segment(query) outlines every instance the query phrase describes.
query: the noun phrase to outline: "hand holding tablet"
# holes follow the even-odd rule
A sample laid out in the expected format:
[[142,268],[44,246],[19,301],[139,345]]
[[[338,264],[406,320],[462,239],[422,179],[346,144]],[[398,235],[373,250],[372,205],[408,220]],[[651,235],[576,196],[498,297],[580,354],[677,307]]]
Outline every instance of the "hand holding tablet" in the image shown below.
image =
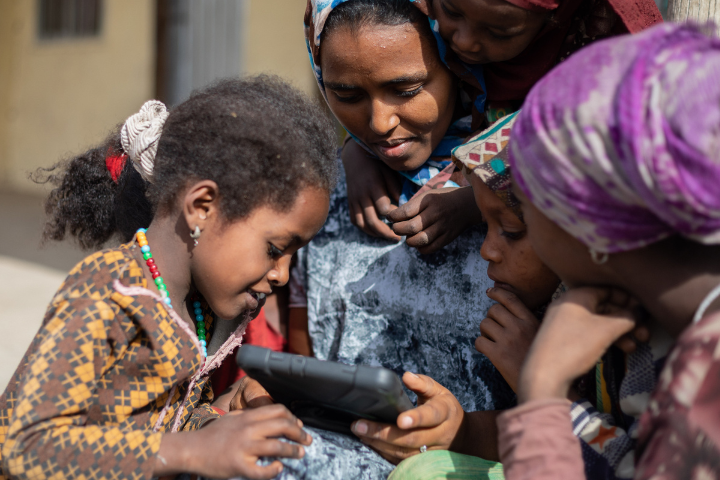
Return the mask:
[[246,344],[240,350],[237,357],[238,366],[266,389],[275,402],[283,404],[307,425],[320,428],[351,434],[350,426],[352,422],[361,418],[379,422],[394,424],[399,414],[414,407],[404,391],[402,383],[395,373],[384,368],[359,365],[349,365],[279,352]]

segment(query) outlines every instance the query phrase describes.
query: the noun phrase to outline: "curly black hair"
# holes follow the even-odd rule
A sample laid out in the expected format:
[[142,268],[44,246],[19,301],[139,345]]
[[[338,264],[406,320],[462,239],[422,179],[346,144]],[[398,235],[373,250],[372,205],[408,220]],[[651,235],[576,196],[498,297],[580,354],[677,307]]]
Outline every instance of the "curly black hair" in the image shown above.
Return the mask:
[[56,185],[46,200],[45,209],[48,217],[43,236],[44,240],[63,240],[68,233],[85,249],[100,248],[110,240],[128,241],[139,227],[147,227],[155,214],[166,214],[172,210],[178,197],[191,182],[209,179],[218,185],[220,210],[226,221],[245,217],[262,204],[280,210],[291,207],[299,191],[309,186],[329,192],[334,188],[337,176],[336,143],[333,126],[328,117],[318,105],[277,77],[262,75],[243,79],[227,79],[194,93],[187,101],[171,109],[158,144],[152,183],[146,183],[128,160],[115,183],[106,166],[106,158],[122,152],[118,127],[103,144],[80,155],[46,169],[39,169],[33,177],[34,181]]

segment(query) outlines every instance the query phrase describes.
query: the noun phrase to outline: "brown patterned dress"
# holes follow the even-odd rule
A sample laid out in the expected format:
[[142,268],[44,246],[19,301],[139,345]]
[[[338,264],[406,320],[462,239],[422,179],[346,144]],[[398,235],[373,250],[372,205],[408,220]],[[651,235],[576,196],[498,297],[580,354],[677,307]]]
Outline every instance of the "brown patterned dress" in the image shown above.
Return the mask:
[[[213,396],[208,374],[221,358],[202,360],[195,329],[183,322],[177,314],[168,312],[158,297],[147,289],[139,246],[130,244],[90,255],[73,269],[50,304],[41,327],[0,399],[0,478],[79,478],[90,479],[113,478],[150,478],[163,432],[197,429],[207,420],[219,416],[210,406]],[[205,315],[209,342],[214,326],[214,315]],[[239,339],[230,338],[229,342],[239,343]]]

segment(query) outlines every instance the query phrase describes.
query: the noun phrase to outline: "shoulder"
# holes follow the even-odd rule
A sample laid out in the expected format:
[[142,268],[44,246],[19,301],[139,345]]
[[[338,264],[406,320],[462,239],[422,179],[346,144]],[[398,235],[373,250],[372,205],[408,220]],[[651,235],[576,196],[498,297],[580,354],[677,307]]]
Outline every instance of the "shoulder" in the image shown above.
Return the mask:
[[70,272],[58,291],[56,297],[60,295],[70,298],[77,298],[86,297],[95,300],[108,297],[112,290],[112,285],[115,280],[121,280],[126,286],[144,286],[144,278],[141,266],[132,253],[133,245],[121,245],[121,246],[96,252],[90,255],[77,264]]
[[127,286],[137,286],[144,287],[146,283],[143,274],[141,265],[135,258],[132,251],[132,245],[121,245],[121,246],[96,252],[88,256],[76,265],[70,272],[56,293],[51,302],[45,317],[46,322],[60,311],[72,306],[76,310],[83,310],[101,304],[113,303],[111,297],[114,292],[113,283],[118,280]]

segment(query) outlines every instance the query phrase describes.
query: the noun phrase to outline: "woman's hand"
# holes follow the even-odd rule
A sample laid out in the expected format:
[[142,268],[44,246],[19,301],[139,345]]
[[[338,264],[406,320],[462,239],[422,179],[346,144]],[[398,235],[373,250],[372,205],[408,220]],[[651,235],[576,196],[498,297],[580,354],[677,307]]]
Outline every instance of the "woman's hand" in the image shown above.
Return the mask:
[[395,464],[409,457],[419,453],[422,446],[432,449],[449,449],[464,423],[465,413],[456,398],[444,387],[429,377],[406,372],[403,377],[404,384],[418,395],[418,407],[400,414],[397,420],[397,426],[364,420],[359,420],[352,424],[352,429],[362,442],[370,446],[386,459]]
[[386,216],[395,208],[401,192],[400,181],[397,174],[379,160],[372,157],[351,138],[344,146],[341,155],[346,175],[347,191],[351,222],[367,234],[397,242],[401,240],[381,218]]
[[540,323],[534,315],[520,300],[515,294],[500,288],[490,288],[487,292],[487,296],[498,303],[490,307],[487,316],[480,324],[481,336],[476,339],[475,348],[489,359],[509,384],[513,391],[517,392],[518,381],[521,369],[531,345],[537,333]]
[[414,197],[410,201],[389,213],[387,217],[393,222],[393,231],[399,235],[407,236],[406,242],[409,246],[417,248],[420,253],[427,254],[437,251],[451,242],[456,238],[467,228],[482,221],[482,216],[476,204],[471,186],[458,188],[445,188],[430,190]]
[[239,382],[237,391],[230,402],[230,411],[252,408],[256,408],[274,404],[272,397],[269,394],[259,383],[248,376],[244,376]]
[[519,402],[544,398],[565,398],[573,381],[591,369],[614,342],[634,328],[635,322],[632,310],[637,304],[629,295],[618,289],[585,287],[568,291],[549,307],[521,372],[518,389]]
[[[274,405],[252,410],[231,412],[227,414],[198,431],[163,435],[153,475],[155,477],[186,472],[212,478],[230,478],[240,476],[253,479],[267,479],[275,477],[282,471],[282,464],[277,460],[266,466],[258,466],[257,462],[260,457],[273,457],[302,458],[305,452],[302,445],[309,446],[313,439],[302,428],[303,424],[282,405]],[[297,443],[290,443],[279,440],[283,437]]]

